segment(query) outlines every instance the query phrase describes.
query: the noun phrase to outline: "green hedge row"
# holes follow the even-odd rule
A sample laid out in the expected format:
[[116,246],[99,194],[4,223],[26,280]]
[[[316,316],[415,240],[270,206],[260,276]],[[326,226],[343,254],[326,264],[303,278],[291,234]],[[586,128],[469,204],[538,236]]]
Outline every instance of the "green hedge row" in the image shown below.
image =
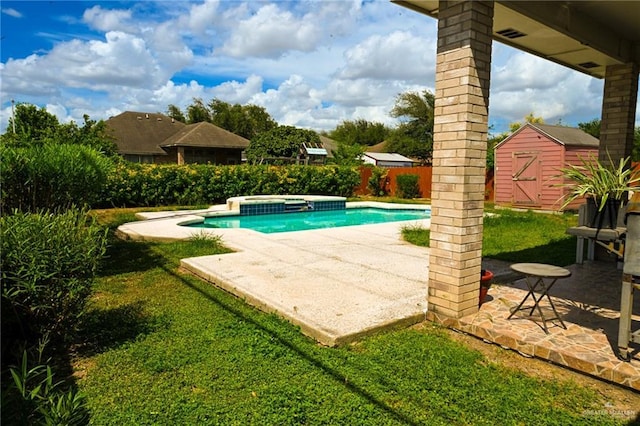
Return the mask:
[[121,162],[110,175],[100,197],[102,207],[150,206],[169,205],[190,205],[224,203],[226,199],[235,196],[265,194],[306,194],[350,196],[361,180],[357,167],[335,166],[297,166],[239,165],[227,166],[205,165],[163,165],[141,164]]

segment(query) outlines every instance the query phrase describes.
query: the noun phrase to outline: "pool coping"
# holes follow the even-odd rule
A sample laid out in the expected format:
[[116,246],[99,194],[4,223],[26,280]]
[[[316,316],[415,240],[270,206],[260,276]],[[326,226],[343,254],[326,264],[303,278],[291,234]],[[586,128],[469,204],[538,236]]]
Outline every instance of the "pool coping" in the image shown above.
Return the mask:
[[[127,240],[161,241],[184,240],[199,234],[222,234],[223,239],[230,232],[223,228],[209,228],[188,227],[183,225],[188,225],[203,222],[205,217],[209,217],[217,215],[223,216],[240,215],[239,210],[229,208],[229,203],[210,206],[206,209],[145,212],[136,213],[136,217],[142,220],[135,222],[130,222],[119,226],[116,231],[116,235],[122,239]],[[368,207],[395,210],[410,209],[423,210],[431,205],[425,204],[410,204],[388,203],[372,201],[360,201],[356,202],[346,202],[346,209]],[[230,231],[259,232],[246,229],[234,228]],[[410,223],[414,220],[399,222],[388,222],[391,223]],[[364,225],[352,225],[356,226],[366,226]],[[294,232],[304,232],[302,231],[290,231]]]

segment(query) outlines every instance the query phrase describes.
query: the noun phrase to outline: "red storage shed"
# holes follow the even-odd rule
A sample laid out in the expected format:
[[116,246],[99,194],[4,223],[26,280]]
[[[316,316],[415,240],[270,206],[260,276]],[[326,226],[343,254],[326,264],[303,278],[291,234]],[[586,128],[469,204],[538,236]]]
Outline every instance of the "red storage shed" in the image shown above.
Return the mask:
[[[580,158],[588,159],[590,155],[597,159],[599,140],[577,128],[539,124],[526,123],[495,147],[495,205],[548,210],[560,210],[563,203],[561,199],[568,189],[556,186],[561,180],[555,177],[566,164],[581,164]],[[577,200],[564,209],[577,209],[583,201]]]

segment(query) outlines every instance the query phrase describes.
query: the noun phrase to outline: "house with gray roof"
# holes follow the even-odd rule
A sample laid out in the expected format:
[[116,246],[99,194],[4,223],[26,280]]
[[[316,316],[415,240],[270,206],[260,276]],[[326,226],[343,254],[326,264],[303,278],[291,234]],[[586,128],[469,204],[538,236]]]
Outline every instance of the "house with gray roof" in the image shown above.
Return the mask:
[[170,164],[210,163],[215,164],[240,164],[243,152],[249,145],[249,140],[207,122],[196,123],[187,125],[162,114],[127,111],[107,120],[106,124],[118,148],[119,153],[128,161],[143,163]]

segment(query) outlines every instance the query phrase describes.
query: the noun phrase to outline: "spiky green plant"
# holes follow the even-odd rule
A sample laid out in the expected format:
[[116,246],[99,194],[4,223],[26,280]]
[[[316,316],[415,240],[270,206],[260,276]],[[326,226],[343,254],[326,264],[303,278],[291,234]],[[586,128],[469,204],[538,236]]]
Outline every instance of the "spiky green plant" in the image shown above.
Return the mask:
[[564,195],[564,202],[561,208],[564,208],[576,199],[584,197],[592,197],[601,212],[609,199],[622,200],[625,194],[633,189],[640,181],[640,169],[629,167],[630,157],[622,158],[616,166],[609,153],[607,153],[608,163],[601,163],[595,156],[591,155],[586,158],[579,157],[581,164],[571,164],[561,170],[561,176],[566,180],[558,186],[569,188],[569,192]]

